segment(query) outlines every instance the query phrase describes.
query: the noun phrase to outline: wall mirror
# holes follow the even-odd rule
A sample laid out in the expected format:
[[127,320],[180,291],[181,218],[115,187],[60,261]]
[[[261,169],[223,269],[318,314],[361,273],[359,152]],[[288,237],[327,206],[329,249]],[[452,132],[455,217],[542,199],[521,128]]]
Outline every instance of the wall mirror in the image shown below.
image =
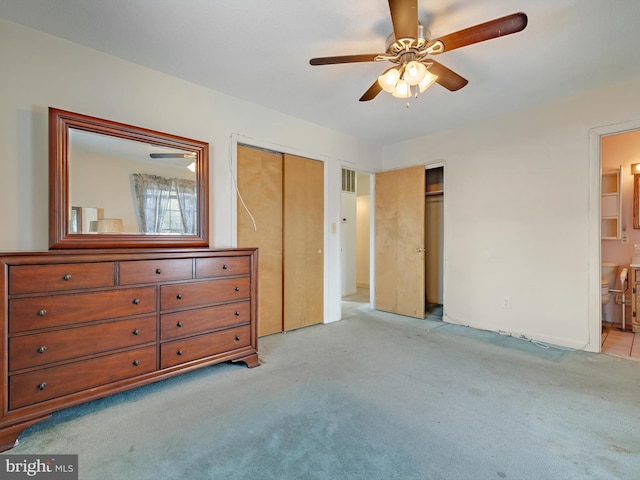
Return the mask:
[[51,249],[70,248],[194,247],[208,247],[208,143],[53,108],[49,108],[49,244]]

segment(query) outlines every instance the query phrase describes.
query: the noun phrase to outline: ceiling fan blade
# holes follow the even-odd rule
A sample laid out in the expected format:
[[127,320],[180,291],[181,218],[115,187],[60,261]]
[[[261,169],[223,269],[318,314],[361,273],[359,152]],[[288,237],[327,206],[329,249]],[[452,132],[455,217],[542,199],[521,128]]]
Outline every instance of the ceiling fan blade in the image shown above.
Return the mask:
[[366,101],[369,101],[375,98],[382,90],[382,88],[379,83],[377,79],[376,80],[371,86],[362,96],[362,97],[358,100],[362,102]]
[[428,61],[433,63],[429,68],[430,72],[438,76],[435,82],[451,91],[456,91],[462,88],[468,84],[468,80],[432,59]]
[[392,20],[395,39],[398,40],[405,38],[418,39],[418,15],[417,0],[388,0]]
[[346,63],[369,62],[374,61],[377,56],[382,54],[374,53],[376,54],[365,54],[349,55],[341,56],[321,57],[313,58],[309,60],[310,65],[318,65],[341,64]]
[[149,154],[150,158],[158,159],[169,158],[195,158],[196,155],[191,153],[151,153]]
[[427,47],[428,47],[439,41],[444,45],[444,49],[440,52],[433,53],[441,53],[449,51],[472,44],[515,33],[522,31],[527,25],[528,19],[525,13],[519,12],[458,31],[432,40],[428,42]]

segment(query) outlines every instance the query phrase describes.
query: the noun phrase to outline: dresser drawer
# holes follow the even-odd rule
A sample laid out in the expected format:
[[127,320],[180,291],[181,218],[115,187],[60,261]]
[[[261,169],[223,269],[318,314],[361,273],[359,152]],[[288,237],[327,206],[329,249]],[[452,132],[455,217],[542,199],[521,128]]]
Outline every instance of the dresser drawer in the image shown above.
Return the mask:
[[227,327],[238,324],[250,322],[250,301],[241,302],[172,313],[161,315],[161,340],[167,340],[201,333],[215,329]]
[[37,403],[142,374],[151,372],[156,369],[156,346],[151,346],[64,365],[11,376],[9,380],[9,409],[14,409]]
[[154,314],[144,317],[75,328],[9,338],[9,370],[13,371],[29,367],[40,366],[51,363],[104,352],[111,350],[130,347],[156,341],[156,318]]
[[167,310],[207,305],[231,301],[236,301],[249,298],[250,294],[250,277],[239,277],[241,278],[210,280],[206,281],[167,285],[160,286],[161,310]]
[[156,260],[124,261],[119,263],[119,285],[130,285],[146,283],[153,283],[191,279],[193,275],[192,259],[171,259],[167,260]]
[[250,257],[216,257],[212,258],[196,258],[196,278],[205,278],[235,275],[248,275],[250,271]]
[[165,343],[161,345],[161,368],[168,368],[179,364],[222,353],[250,345],[250,325],[228,329],[214,333],[206,334]]
[[155,287],[140,287],[96,292],[37,297],[21,299],[14,299],[9,301],[9,332],[11,333],[72,324],[155,312],[156,302]]
[[28,265],[10,266],[9,271],[9,294],[17,294],[63,291],[77,289],[108,287],[114,285],[114,263],[109,261],[104,263],[74,264]]

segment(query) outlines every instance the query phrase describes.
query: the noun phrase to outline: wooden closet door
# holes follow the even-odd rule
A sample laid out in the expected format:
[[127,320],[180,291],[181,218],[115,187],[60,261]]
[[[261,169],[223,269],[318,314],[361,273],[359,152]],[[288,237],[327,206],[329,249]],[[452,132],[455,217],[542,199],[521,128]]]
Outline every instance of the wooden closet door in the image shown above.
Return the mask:
[[283,331],[283,244],[282,239],[283,227],[282,206],[283,176],[283,166],[281,154],[238,145],[237,166],[237,182],[241,196],[255,220],[257,229],[255,229],[252,220],[239,199],[237,206],[237,239],[239,247],[258,247],[258,335],[261,336]]
[[323,322],[323,317],[324,227],[324,166],[322,162],[285,154],[284,159],[284,266],[284,331]]
[[425,166],[418,166],[376,174],[375,193],[375,305],[376,309],[423,319],[425,315],[425,258],[424,253],[425,231]]

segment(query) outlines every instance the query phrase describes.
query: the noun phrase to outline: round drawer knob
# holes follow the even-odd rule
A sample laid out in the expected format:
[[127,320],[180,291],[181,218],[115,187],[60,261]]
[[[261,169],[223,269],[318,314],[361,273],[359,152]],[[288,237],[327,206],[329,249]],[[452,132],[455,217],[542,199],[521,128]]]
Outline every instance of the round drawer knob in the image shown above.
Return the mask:
[[237,292],[241,291],[240,290],[240,287],[235,287],[234,291],[235,290]]
[[135,360],[132,362],[133,366],[137,366],[139,365],[139,361],[137,360]]
[[178,356],[182,356],[183,355],[183,351],[182,350],[178,350],[177,353]]
[[239,336],[235,336],[235,342],[239,342],[240,341],[240,337]]
[[44,354],[47,349],[47,347],[45,346],[40,346],[37,350],[39,354]]
[[137,305],[140,304],[140,299],[137,299],[137,298],[133,300],[133,304]]
[[65,281],[69,281],[71,279],[71,275],[70,274],[67,274],[63,275],[62,279]]
[[183,298],[181,293],[180,293],[179,294],[178,293],[176,297],[179,301],[180,300]]
[[239,311],[235,311],[234,315],[236,316],[240,316],[240,312]]
[[155,273],[157,274],[161,274],[161,269],[159,268],[157,269],[156,269]]
[[228,265],[224,264],[223,266],[223,270],[227,270],[228,269]]
[[135,336],[139,335],[139,331],[140,330],[136,329],[132,332]]
[[41,316],[45,316],[47,312],[46,311],[45,309],[42,309],[37,312],[37,315],[43,317]]
[[46,388],[47,384],[44,382],[42,383],[40,383],[37,388],[41,391],[42,391]]
[[177,327],[182,327],[183,325],[184,324],[180,321],[176,323]]

